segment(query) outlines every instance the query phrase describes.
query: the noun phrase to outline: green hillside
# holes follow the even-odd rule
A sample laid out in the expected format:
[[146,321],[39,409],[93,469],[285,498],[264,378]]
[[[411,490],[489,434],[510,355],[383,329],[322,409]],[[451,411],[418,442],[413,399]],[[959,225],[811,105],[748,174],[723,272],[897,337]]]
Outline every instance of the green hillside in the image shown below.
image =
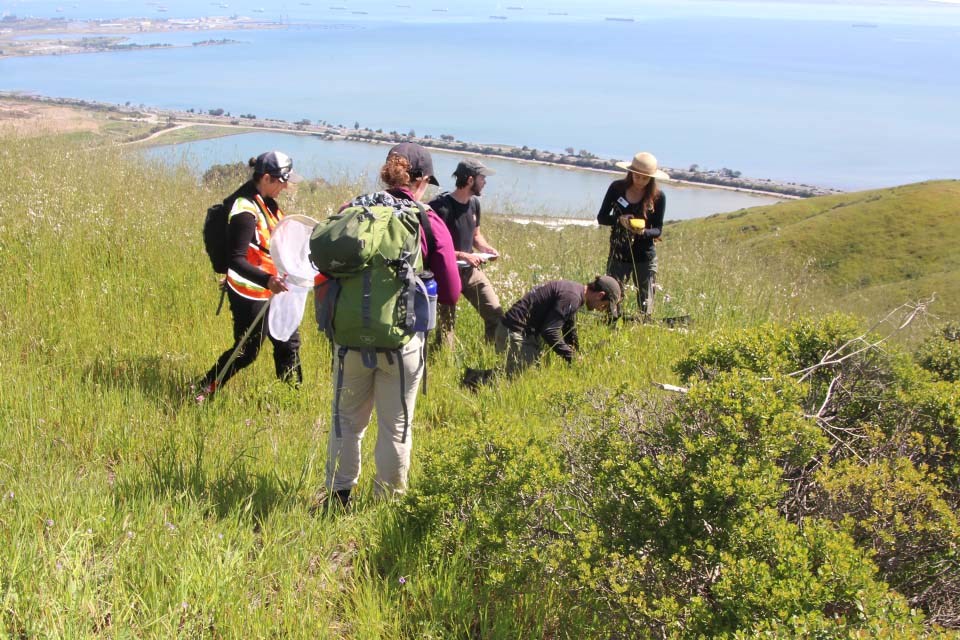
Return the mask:
[[[373,497],[375,425],[363,441],[363,471],[349,510],[317,509],[323,490],[334,388],[330,348],[308,313],[302,327],[304,384],[297,390],[275,380],[270,349],[208,402],[196,405],[189,387],[231,341],[230,313],[214,314],[220,293],[199,239],[205,209],[234,187],[117,147],[91,149],[63,137],[27,139],[0,134],[0,231],[9,274],[0,281],[0,608],[0,638],[304,638],[374,640],[454,639],[947,638],[960,630],[960,360],[955,330],[925,343],[919,359],[894,340],[875,344],[901,324],[894,321],[867,335],[862,317],[830,314],[822,290],[852,308],[859,272],[871,274],[870,302],[883,312],[897,305],[908,267],[918,281],[956,285],[948,207],[958,183],[941,183],[788,204],[669,227],[661,246],[657,317],[688,315],[689,324],[625,322],[612,326],[599,313],[579,313],[580,348],[572,365],[550,354],[523,374],[469,391],[460,384],[465,367],[494,367],[503,360],[483,341],[480,317],[462,304],[455,349],[429,353],[429,392],[417,397],[409,493],[388,502]],[[535,284],[555,277],[585,281],[605,268],[607,229],[523,225],[490,212],[483,231],[503,256],[485,269],[505,306]],[[357,191],[358,185],[302,183],[280,197],[287,212],[323,217]],[[895,220],[866,221],[910,206],[924,210],[925,235],[911,230],[895,271],[878,250]]]
[[810,278],[817,283],[824,305],[870,316],[889,310],[904,302],[922,300],[936,294],[936,303],[931,310],[936,315],[954,319],[960,316],[960,236],[960,181],[949,180],[913,184],[893,188],[814,198],[755,208],[691,223],[692,230],[720,237],[741,247],[748,247],[764,259],[769,268],[776,270],[791,262],[804,267]]

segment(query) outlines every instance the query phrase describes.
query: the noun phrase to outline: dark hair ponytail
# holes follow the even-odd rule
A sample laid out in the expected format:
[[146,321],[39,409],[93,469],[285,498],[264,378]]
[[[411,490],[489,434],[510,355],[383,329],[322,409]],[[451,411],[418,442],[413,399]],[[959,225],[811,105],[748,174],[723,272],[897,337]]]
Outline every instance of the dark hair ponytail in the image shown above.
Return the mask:
[[[251,180],[256,183],[261,179],[264,174],[262,173],[254,172],[252,176]],[[248,161],[248,166],[251,168],[255,168],[257,159],[255,157],[251,157]]]

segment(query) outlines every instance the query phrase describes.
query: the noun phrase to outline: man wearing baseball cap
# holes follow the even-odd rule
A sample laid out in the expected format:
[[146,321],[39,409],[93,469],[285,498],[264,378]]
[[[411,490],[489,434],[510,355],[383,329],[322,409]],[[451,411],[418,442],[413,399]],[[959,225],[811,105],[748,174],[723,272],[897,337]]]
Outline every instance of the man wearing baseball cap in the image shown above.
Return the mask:
[[[480,268],[485,261],[497,259],[500,254],[489,243],[480,231],[481,208],[479,198],[486,183],[486,178],[496,173],[476,159],[470,158],[460,161],[452,175],[456,178],[455,191],[442,194],[429,203],[431,207],[445,223],[453,238],[462,281],[462,294],[479,313],[484,323],[486,342],[492,343],[503,314],[499,299],[488,278]],[[436,338],[437,345],[453,348],[456,306],[439,305]]]
[[618,318],[623,294],[621,285],[614,277],[604,275],[586,284],[565,280],[548,281],[533,288],[508,310],[496,331],[496,352],[506,354],[506,373],[509,378],[540,360],[544,345],[549,346],[554,353],[568,362],[572,362],[574,353],[579,348],[576,324],[576,313],[584,304],[590,310],[607,312],[614,319]]

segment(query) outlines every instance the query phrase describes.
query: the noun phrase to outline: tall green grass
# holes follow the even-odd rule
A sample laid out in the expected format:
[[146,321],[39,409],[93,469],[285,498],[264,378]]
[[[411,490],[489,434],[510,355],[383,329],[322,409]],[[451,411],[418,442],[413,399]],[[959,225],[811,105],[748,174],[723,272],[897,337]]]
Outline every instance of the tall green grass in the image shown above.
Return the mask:
[[[411,532],[398,528],[397,504],[373,502],[371,491],[373,434],[367,438],[357,505],[346,514],[321,516],[310,510],[322,485],[331,396],[330,351],[307,315],[303,328],[304,387],[297,392],[274,380],[268,345],[256,364],[235,377],[211,405],[195,406],[188,389],[230,342],[230,314],[214,315],[219,293],[199,240],[205,207],[226,195],[206,188],[186,170],[149,162],[132,151],[86,151],[62,138],[0,139],[0,226],[7,274],[0,282],[0,562],[0,635],[15,637],[326,637],[330,638],[575,637],[576,629],[556,629],[552,593],[517,593],[514,602],[494,601],[469,558],[453,549],[436,555]],[[670,367],[699,333],[786,318],[808,309],[808,279],[800,267],[760,272],[751,252],[734,242],[670,224],[660,245],[662,291],[657,315],[690,315],[688,328],[632,323],[611,330],[599,316],[580,314],[582,352],[573,368],[552,357],[513,381],[469,393],[458,385],[464,366],[494,366],[498,358],[481,340],[480,322],[470,307],[461,304],[456,351],[433,354],[428,393],[417,401],[411,483],[421,483],[422,460],[451,448],[469,431],[534,442],[548,449],[559,431],[558,413],[585,401],[598,388],[647,393],[652,382],[679,382]],[[485,233],[504,255],[487,269],[505,306],[544,279],[563,277],[583,281],[603,271],[607,245],[605,229],[521,225],[493,215],[485,217]],[[325,189],[302,188],[286,200],[286,211],[323,217],[350,196],[356,185],[335,185]]]

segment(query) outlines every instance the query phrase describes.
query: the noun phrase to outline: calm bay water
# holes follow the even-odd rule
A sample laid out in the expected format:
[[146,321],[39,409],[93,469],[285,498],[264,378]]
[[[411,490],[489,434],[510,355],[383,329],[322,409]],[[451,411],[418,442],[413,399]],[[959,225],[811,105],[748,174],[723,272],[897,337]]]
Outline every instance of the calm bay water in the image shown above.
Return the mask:
[[[545,150],[585,149],[603,157],[625,159],[640,149],[653,151],[667,167],[735,168],[746,175],[850,189],[876,187],[960,175],[960,132],[955,116],[960,99],[960,7],[941,3],[693,2],[561,2],[516,10],[491,2],[444,8],[443,3],[348,2],[342,10],[311,2],[262,5],[256,0],[216,3],[164,2],[167,12],[157,13],[160,3],[114,2],[55,3],[25,0],[0,0],[0,13],[96,17],[180,17],[236,13],[289,23],[281,30],[157,34],[141,36],[142,41],[187,44],[203,39],[233,38],[244,42],[235,45],[0,60],[0,89],[181,109],[223,109],[295,121],[301,119],[435,135],[448,134],[474,142],[525,145]],[[634,21],[608,21],[612,15]]]
[[[243,162],[267,149],[280,149],[293,156],[296,170],[309,178],[321,177],[331,182],[343,180],[363,183],[365,189],[375,188],[377,173],[385,158],[389,146],[348,141],[325,141],[318,137],[266,132],[257,132],[150,149],[148,155],[171,163],[184,162],[200,173],[215,164]],[[534,163],[523,163],[484,157],[483,162],[498,172],[488,180],[484,195],[484,209],[514,217],[535,216],[593,219],[610,182],[621,174],[560,168]],[[665,183],[663,187],[668,199],[667,220],[680,220],[778,202],[775,198],[726,190],[701,188]],[[464,156],[435,150],[432,155],[442,190],[454,189],[454,179],[450,177],[458,161]]]

